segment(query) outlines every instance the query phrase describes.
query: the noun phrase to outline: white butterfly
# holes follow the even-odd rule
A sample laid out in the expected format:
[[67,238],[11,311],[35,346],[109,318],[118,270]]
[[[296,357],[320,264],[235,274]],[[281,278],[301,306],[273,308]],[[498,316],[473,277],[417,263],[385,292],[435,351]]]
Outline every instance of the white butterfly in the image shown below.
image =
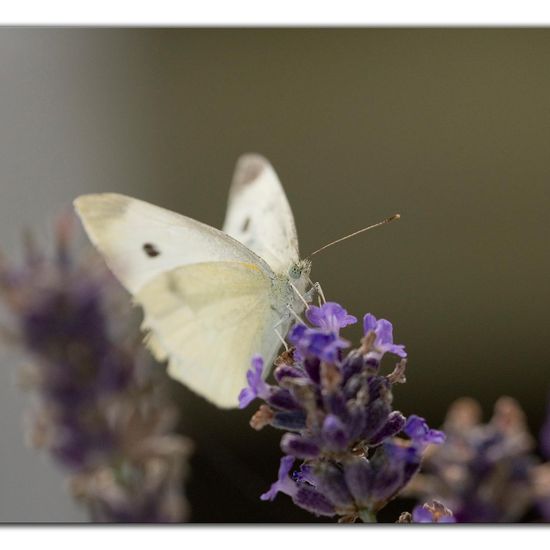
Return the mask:
[[299,259],[297,234],[292,213],[282,186],[271,164],[260,155],[248,154],[238,160],[230,192],[227,214],[222,231],[181,215],[136,199],[113,193],[85,195],[77,198],[74,204],[90,239],[103,255],[108,265],[144,311],[143,328],[149,331],[145,341],[157,359],[168,360],[168,371],[171,376],[220,407],[237,407],[239,391],[246,385],[246,375],[252,356],[258,352],[269,369],[282,343],[275,327],[284,337],[292,320],[289,309],[300,315],[304,308],[303,296],[309,283],[310,261]]

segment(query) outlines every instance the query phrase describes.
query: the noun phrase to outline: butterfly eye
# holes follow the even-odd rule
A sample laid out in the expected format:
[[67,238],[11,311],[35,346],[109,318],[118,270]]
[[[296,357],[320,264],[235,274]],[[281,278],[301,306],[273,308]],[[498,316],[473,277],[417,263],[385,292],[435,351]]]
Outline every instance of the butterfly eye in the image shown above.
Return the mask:
[[302,271],[300,267],[298,265],[294,264],[289,269],[289,274],[290,278],[295,279],[299,279],[301,276]]

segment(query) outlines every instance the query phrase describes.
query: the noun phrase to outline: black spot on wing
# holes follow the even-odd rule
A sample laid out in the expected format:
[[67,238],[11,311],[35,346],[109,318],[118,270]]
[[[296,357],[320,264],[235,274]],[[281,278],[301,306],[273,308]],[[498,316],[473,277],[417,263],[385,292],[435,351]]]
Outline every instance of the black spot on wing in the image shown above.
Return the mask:
[[151,258],[156,257],[160,255],[160,251],[158,249],[154,244],[150,243],[146,243],[144,244],[143,245],[143,249],[146,255]]
[[244,221],[242,225],[241,230],[242,232],[246,232],[249,229],[251,220],[250,217],[247,217]]

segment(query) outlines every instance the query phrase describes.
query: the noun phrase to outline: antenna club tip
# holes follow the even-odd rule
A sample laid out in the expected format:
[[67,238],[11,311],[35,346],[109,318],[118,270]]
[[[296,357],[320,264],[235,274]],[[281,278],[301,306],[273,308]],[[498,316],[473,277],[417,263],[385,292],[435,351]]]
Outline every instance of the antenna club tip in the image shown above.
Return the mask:
[[387,221],[390,222],[398,220],[401,218],[401,215],[398,213],[395,214],[389,217]]

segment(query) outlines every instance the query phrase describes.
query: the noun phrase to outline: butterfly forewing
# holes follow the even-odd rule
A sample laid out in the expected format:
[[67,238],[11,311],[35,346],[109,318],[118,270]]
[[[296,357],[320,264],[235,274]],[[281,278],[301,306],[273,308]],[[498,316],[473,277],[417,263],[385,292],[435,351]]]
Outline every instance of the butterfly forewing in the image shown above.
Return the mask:
[[80,196],[75,202],[75,206],[89,237],[106,259],[108,265],[128,290],[133,294],[155,277],[175,267],[209,261],[240,261],[254,264],[268,273],[272,272],[267,264],[253,252],[234,239],[214,228],[187,217],[137,199],[118,194],[106,193]]
[[271,164],[262,156],[255,154],[248,154],[241,156],[237,163],[229,195],[228,208],[223,230],[239,241],[266,261],[275,273],[287,273],[290,266],[299,260],[297,235],[293,215],[282,186]]

